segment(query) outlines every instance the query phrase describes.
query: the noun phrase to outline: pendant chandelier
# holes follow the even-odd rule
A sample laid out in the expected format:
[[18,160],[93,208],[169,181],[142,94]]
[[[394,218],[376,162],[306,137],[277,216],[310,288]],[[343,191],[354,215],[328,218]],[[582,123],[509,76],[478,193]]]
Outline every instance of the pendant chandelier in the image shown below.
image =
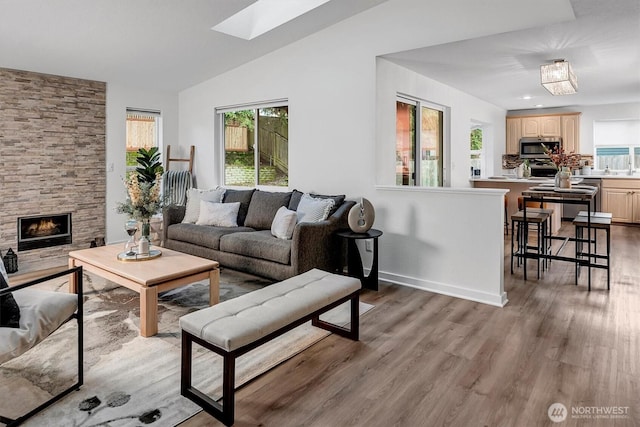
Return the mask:
[[541,84],[553,95],[564,95],[575,94],[577,91],[577,79],[569,62],[562,60],[557,60],[550,64],[545,64],[540,66]]

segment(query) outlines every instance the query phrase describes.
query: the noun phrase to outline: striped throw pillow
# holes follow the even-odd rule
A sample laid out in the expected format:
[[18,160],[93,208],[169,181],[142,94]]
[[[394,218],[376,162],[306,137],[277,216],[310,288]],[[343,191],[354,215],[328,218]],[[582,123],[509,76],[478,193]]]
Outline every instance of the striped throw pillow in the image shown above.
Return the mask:
[[326,199],[314,198],[305,193],[301,198],[297,208],[297,222],[300,223],[308,222],[312,223],[322,221],[327,219],[331,210],[336,202],[332,199]]

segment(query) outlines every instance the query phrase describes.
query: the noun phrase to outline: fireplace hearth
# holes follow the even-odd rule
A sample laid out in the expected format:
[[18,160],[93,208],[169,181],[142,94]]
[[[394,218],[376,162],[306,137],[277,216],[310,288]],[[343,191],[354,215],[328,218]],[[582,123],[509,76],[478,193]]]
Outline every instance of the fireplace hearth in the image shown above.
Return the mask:
[[60,214],[41,215],[24,217],[19,217],[17,221],[18,251],[24,251],[72,243],[72,230],[71,213],[64,213]]

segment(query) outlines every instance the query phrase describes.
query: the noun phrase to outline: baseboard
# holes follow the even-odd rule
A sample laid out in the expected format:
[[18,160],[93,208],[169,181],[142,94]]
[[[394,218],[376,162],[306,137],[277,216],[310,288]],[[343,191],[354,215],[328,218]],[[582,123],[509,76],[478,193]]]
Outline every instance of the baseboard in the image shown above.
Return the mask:
[[502,295],[488,293],[475,290],[416,278],[385,272],[379,272],[379,279],[396,284],[432,292],[473,301],[499,307],[504,307],[508,302],[507,293],[502,291]]

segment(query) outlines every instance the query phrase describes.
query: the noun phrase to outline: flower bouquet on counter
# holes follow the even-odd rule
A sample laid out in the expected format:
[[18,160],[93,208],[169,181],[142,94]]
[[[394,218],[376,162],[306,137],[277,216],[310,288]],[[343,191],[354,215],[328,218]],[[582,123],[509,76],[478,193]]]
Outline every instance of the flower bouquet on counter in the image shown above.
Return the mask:
[[554,164],[557,170],[569,170],[575,169],[580,167],[580,161],[581,157],[580,154],[574,153],[567,153],[562,149],[556,148],[552,150],[547,147],[543,142],[542,144],[543,150],[545,154],[549,156],[550,161]]
[[571,170],[580,167],[580,154],[572,153],[567,154],[563,149],[556,148],[552,150],[542,144],[543,150],[550,160],[555,166],[558,171],[555,177],[555,187],[564,189],[571,188]]

